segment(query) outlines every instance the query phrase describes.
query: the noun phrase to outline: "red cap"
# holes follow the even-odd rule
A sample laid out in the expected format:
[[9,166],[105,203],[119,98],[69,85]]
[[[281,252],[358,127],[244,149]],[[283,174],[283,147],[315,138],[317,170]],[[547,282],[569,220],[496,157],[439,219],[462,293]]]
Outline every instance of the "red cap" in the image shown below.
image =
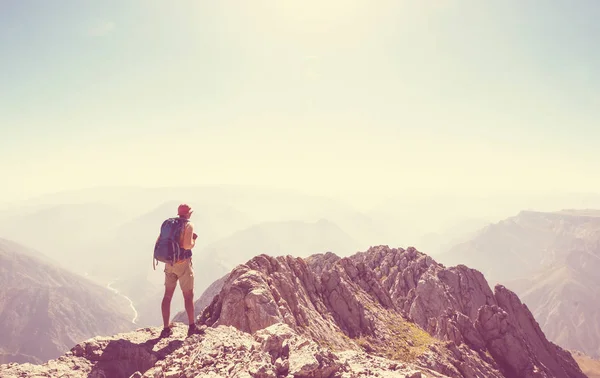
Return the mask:
[[193,210],[192,209],[189,205],[185,204],[181,204],[178,208],[178,214],[179,216],[183,216],[191,214]]

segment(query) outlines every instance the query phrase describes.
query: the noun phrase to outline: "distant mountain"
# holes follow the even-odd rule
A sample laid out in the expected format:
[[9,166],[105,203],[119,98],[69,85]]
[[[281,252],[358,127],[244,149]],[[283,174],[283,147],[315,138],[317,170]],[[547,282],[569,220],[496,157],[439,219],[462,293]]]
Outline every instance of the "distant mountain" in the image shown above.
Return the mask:
[[443,262],[447,264],[467,263],[483,272],[493,282],[512,280],[530,276],[544,269],[563,265],[568,255],[575,250],[598,255],[600,244],[600,216],[594,215],[598,213],[590,210],[582,211],[571,210],[551,213],[528,211],[522,211],[517,215],[485,227],[470,240],[453,247],[438,257]]
[[[131,274],[129,266],[133,265],[142,269],[149,280],[155,277],[152,268],[152,257],[155,241],[159,234],[161,224],[167,218],[177,216],[177,207],[182,201],[168,201],[143,214],[120,225],[115,231],[112,238],[106,240],[93,247],[96,260],[90,274],[97,275],[113,274],[120,278],[124,278]],[[199,235],[195,251],[240,229],[247,227],[254,223],[253,219],[228,205],[220,203],[196,203],[187,201],[195,209],[191,221],[195,227],[195,232]],[[121,262],[115,266],[114,261]]]
[[[120,187],[93,188],[75,191],[61,192],[32,199],[0,210],[0,234],[43,251],[67,268],[79,273],[87,273],[94,277],[121,278],[123,272],[115,273],[130,263],[141,264],[147,262],[161,223],[166,217],[175,216],[177,205],[181,202],[190,203],[195,209],[193,221],[198,231],[198,249],[236,232],[259,223],[296,220],[310,222],[326,217],[340,226],[360,241],[363,248],[369,243],[382,241],[380,224],[378,220],[360,213],[348,205],[330,198],[274,189],[240,186],[201,186],[197,187],[150,188]],[[147,272],[150,279],[155,276]],[[114,264],[115,259],[122,263]]]
[[327,220],[323,219],[314,222],[290,221],[284,222],[270,222],[259,224],[237,232],[210,245],[195,253],[195,268],[198,273],[198,281],[196,287],[202,290],[207,287],[215,280],[223,276],[237,265],[258,254],[264,254],[276,256],[289,252],[297,256],[304,257],[316,253],[333,252],[341,256],[345,256],[360,250],[360,243],[354,239],[334,223]]
[[470,240],[475,236],[480,229],[490,224],[490,220],[477,218],[467,218],[453,220],[450,225],[441,228],[437,231],[432,231],[425,234],[418,240],[418,244],[422,250],[433,256],[436,256],[446,251],[453,246]]
[[0,362],[42,362],[59,356],[67,351],[77,343],[96,335],[104,335],[133,330],[136,326],[131,322],[133,315],[126,300],[106,289],[55,265],[51,261],[32,250],[5,239],[0,239],[0,336]]
[[566,348],[580,350],[593,357],[600,357],[600,274],[600,210],[564,210],[551,213],[524,211],[515,216],[484,228],[472,240],[456,245],[446,253],[438,256],[439,261],[449,265],[467,264],[480,270],[496,282],[500,282],[514,290],[529,307],[549,339]]
[[0,234],[10,239],[41,251],[67,269],[79,273],[102,256],[94,256],[91,252],[97,244],[109,237],[111,232],[128,217],[121,210],[114,206],[98,202],[81,204],[62,204],[45,207],[31,211],[25,211],[0,218]]

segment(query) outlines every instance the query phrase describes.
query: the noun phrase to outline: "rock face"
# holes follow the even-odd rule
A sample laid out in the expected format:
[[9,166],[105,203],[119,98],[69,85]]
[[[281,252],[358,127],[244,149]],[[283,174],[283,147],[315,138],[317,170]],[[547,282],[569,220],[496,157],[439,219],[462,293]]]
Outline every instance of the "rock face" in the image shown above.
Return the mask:
[[95,376],[128,377],[315,377],[497,377],[585,377],[570,354],[547,340],[527,308],[514,293],[499,285],[492,291],[481,273],[465,266],[446,268],[413,248],[406,250],[379,246],[346,258],[340,258],[331,253],[315,255],[305,259],[288,256],[275,257],[260,255],[237,267],[222,281],[222,288],[197,318],[205,333],[183,339],[186,327],[178,322],[173,337],[163,340],[156,339],[160,329],[144,329],[110,338],[98,338],[75,346],[69,354],[42,366],[12,364],[0,366],[0,376],[49,375],[71,377]]
[[569,354],[547,340],[530,312],[513,293],[500,285],[492,292],[481,272],[462,266],[447,268],[413,248],[406,250],[380,246],[341,260],[332,254],[316,255],[306,259],[260,255],[232,271],[221,291],[199,317],[199,323],[209,326],[229,325],[246,332],[252,333],[277,323],[285,323],[297,332],[335,350],[364,350],[376,355],[407,361],[413,361],[444,374],[457,377],[494,376],[538,377],[584,377],[578,365]]

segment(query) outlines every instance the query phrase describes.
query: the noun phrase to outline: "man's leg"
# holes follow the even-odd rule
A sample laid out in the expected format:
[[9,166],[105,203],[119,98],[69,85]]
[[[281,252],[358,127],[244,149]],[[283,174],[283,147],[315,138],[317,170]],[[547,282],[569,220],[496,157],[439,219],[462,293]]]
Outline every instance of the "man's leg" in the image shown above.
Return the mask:
[[165,263],[165,284],[165,290],[161,306],[162,315],[163,319],[163,331],[162,335],[168,336],[170,332],[169,328],[170,320],[170,311],[171,301],[175,290],[177,285],[178,278],[176,274],[172,272],[172,267]]
[[183,295],[185,307],[186,312],[188,316],[188,324],[190,325],[194,324],[194,305],[193,301],[194,283],[194,273],[193,269],[191,265],[191,259],[181,264],[179,275],[179,284]]
[[188,330],[188,336],[194,334],[201,333],[195,324],[193,293],[194,293],[194,272],[190,261],[187,262],[181,275],[179,278],[179,282],[182,292],[184,299],[185,307],[188,318],[189,329]]
[[170,319],[170,308],[171,302],[176,286],[169,286],[165,285],[165,291],[161,305],[162,314],[163,320],[163,324],[165,329],[169,327]]
[[188,324],[190,325],[194,324],[195,320],[194,313],[193,288],[192,290],[183,291],[184,302],[185,304],[185,308],[188,318]]

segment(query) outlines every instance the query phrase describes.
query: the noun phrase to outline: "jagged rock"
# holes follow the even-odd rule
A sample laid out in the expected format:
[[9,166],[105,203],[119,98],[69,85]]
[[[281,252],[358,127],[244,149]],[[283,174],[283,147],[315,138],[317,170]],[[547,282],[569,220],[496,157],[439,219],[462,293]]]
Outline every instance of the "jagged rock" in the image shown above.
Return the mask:
[[[462,265],[447,268],[411,247],[406,250],[379,246],[347,258],[337,258],[332,254],[315,255],[305,260],[289,256],[277,258],[261,255],[235,269],[218,295],[199,318],[199,322],[211,326],[226,324],[251,332],[282,321],[301,334],[337,349],[360,349],[383,356],[414,360],[437,371],[456,377],[517,375],[527,377],[530,372],[544,376],[584,377],[576,363],[568,353],[548,342],[525,306],[504,299],[511,297],[505,289],[493,292],[480,272]],[[440,346],[434,341],[426,341],[415,347],[414,337],[399,343],[401,332],[393,332],[394,325],[404,322],[403,318],[411,321],[439,340],[452,342],[451,346]],[[243,303],[247,311],[239,311],[239,303]],[[262,325],[257,319],[256,314],[261,314]]]

